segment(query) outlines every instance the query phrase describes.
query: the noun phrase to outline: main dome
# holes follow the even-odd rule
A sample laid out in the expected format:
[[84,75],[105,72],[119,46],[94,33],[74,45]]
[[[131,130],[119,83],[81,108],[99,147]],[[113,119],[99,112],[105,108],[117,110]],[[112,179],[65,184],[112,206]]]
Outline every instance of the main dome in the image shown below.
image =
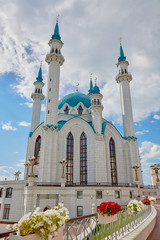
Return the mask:
[[86,108],[88,108],[92,105],[91,104],[89,96],[82,93],[76,92],[77,93],[72,93],[67,95],[60,100],[59,102],[58,109],[61,109],[65,103],[69,103],[67,104],[72,107],[78,106],[76,105],[80,102],[83,103]]

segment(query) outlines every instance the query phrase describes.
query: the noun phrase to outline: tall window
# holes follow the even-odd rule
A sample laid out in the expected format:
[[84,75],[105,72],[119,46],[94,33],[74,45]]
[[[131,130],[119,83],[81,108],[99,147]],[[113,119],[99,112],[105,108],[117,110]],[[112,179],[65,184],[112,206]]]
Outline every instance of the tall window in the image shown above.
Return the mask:
[[80,184],[87,184],[87,139],[85,133],[83,132],[80,137]]
[[38,163],[39,160],[38,157],[39,159],[39,153],[41,145],[41,136],[39,135],[36,140],[35,144],[35,148],[34,155]]
[[117,178],[117,174],[116,159],[115,144],[113,139],[111,138],[109,143],[110,153],[110,157],[111,173],[111,177],[112,183],[113,185],[118,183]]
[[10,205],[11,204],[4,204],[4,210],[3,215],[3,219],[9,219]]
[[74,184],[73,183],[73,136],[71,132],[70,132],[67,137],[67,147],[66,158],[68,163],[66,167],[66,180],[68,185]]
[[12,188],[7,188],[6,191],[6,198],[11,198],[12,196]]

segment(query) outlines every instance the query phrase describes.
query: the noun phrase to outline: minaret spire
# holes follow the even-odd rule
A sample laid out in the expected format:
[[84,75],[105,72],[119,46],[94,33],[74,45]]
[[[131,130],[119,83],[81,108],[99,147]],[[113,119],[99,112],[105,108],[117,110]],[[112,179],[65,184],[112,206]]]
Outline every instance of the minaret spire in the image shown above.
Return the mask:
[[34,93],[32,93],[31,97],[33,100],[32,117],[31,123],[30,136],[32,136],[32,134],[35,129],[40,123],[41,106],[41,102],[44,98],[44,96],[42,92],[42,89],[44,85],[42,75],[42,64],[41,62],[38,74],[38,77],[37,77],[35,82],[34,83],[35,88]]
[[93,86],[92,77],[92,72],[90,75],[90,88],[88,92],[90,93],[88,94],[92,94],[93,90]]
[[59,14],[57,17],[54,33],[51,38],[49,42],[50,49],[50,53],[48,54],[47,55],[45,60],[48,64],[49,71],[48,72],[48,83],[47,94],[46,105],[45,120],[45,124],[48,125],[52,125],[57,126],[58,118],[58,109],[59,91],[60,71],[60,66],[62,66],[64,59],[63,55],[61,53],[61,49],[63,45],[59,32],[58,20]]
[[61,41],[61,39],[59,31],[59,27],[58,22],[59,15],[58,13],[56,23],[54,31],[54,34],[52,35],[52,39],[56,39]]
[[[102,100],[103,96],[100,92],[100,90],[98,86],[97,85],[97,78],[95,78],[95,84],[94,88],[92,83],[91,87],[92,86],[89,91],[89,96],[91,103],[91,107],[90,107],[92,119],[92,124],[96,133],[97,134],[101,134],[102,128],[102,113],[103,109]],[[92,82],[92,79],[91,80]]]
[[122,47],[121,40],[120,41],[120,55],[118,59],[117,68],[118,66],[119,73],[116,77],[116,81],[120,84],[121,104],[122,110],[123,128],[125,138],[126,137],[135,137],[134,124],[133,120],[132,107],[130,91],[130,87],[129,84],[132,79],[132,75],[129,73],[128,72],[128,67],[129,63],[130,62],[126,61],[126,57],[124,56],[124,52]]

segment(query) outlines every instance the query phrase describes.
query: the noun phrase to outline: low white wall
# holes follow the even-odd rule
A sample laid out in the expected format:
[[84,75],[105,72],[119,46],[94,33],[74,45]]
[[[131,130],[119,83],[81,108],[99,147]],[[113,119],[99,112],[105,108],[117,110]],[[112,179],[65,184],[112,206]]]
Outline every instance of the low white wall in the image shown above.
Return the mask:
[[146,240],[152,231],[155,226],[156,222],[156,220],[157,212],[153,206],[151,206],[151,213],[148,217],[140,226],[135,229],[130,233],[126,236],[123,236],[125,237],[119,239],[123,240],[121,239],[126,240]]

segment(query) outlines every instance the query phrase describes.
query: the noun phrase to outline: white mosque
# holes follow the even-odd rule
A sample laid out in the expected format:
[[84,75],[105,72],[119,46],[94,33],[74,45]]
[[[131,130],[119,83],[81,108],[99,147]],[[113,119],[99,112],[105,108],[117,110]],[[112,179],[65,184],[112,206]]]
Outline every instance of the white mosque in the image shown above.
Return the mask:
[[120,54],[117,64],[118,73],[115,80],[119,84],[124,136],[122,136],[112,123],[103,118],[103,97],[97,84],[93,87],[92,76],[90,79],[90,84],[88,93],[81,93],[77,91],[69,94],[59,100],[60,68],[64,62],[64,58],[61,51],[63,44],[60,36],[58,22],[57,20],[52,38],[49,41],[50,50],[45,59],[48,64],[48,75],[46,97],[46,106],[44,122],[40,123],[41,103],[45,97],[43,94],[43,86],[42,69],[40,65],[38,76],[34,84],[34,92],[31,96],[33,100],[31,127],[29,134],[25,168],[25,176],[24,180],[19,180],[19,173],[16,173],[15,181],[0,181],[0,221],[17,221],[25,213],[31,211],[38,206],[43,210],[48,208],[52,208],[56,205],[58,201],[63,201],[65,205],[69,210],[71,217],[86,215],[91,213],[91,205],[94,203],[97,208],[102,201],[116,201],[122,205],[126,205],[130,199],[138,196],[144,194],[155,196],[157,193],[156,189],[150,189],[144,188],[143,183],[138,144],[135,136],[130,89],[130,83],[132,76],[128,71],[129,62],[127,61],[123,51],[122,45],[120,43]]

